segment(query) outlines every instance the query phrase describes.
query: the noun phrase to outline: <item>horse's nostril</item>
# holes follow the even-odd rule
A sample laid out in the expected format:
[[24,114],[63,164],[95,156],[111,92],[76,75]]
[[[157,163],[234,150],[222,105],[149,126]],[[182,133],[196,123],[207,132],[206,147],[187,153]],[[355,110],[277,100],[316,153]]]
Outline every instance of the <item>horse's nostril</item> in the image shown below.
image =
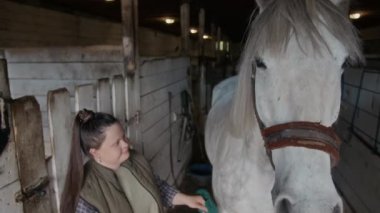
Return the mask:
[[340,204],[338,204],[334,207],[333,212],[334,213],[343,213],[343,209]]
[[289,200],[285,198],[283,199],[279,202],[278,203],[276,207],[277,212],[276,210],[276,212],[286,213],[290,213],[290,208],[291,204]]

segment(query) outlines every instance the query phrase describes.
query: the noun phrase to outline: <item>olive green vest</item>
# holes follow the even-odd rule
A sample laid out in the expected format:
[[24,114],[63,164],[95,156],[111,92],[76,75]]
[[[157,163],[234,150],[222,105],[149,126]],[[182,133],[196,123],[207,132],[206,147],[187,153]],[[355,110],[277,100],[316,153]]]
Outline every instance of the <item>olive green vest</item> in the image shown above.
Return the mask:
[[[121,185],[118,180],[116,175],[113,170],[104,167],[92,160],[90,160],[85,166],[83,186],[80,195],[82,198],[96,208],[101,213],[133,213],[132,207],[125,194]],[[157,203],[160,213],[164,213],[162,205],[159,191],[155,183],[154,176],[149,164],[143,156],[131,150],[129,159],[120,165],[129,170],[141,184],[152,196]]]

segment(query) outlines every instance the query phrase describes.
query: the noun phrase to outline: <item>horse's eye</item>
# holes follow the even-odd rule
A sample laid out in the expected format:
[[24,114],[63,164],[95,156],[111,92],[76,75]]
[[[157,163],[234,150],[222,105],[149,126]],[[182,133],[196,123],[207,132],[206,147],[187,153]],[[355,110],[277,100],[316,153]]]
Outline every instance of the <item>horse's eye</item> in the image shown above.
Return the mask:
[[348,58],[347,57],[341,66],[342,69],[344,70],[348,68],[349,66],[350,68],[350,63]]
[[256,58],[255,60],[256,66],[257,68],[266,69],[267,69],[267,66],[266,65],[261,58]]

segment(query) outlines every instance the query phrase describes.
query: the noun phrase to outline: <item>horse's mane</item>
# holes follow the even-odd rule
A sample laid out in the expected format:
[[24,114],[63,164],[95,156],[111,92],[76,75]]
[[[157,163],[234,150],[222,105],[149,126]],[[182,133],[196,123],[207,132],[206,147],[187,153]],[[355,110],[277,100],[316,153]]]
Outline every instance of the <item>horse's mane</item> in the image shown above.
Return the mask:
[[[265,7],[255,18],[250,24],[248,36],[245,45],[240,61],[239,70],[239,78],[231,111],[230,117],[232,126],[230,128],[233,134],[239,136],[243,135],[252,129],[256,124],[253,103],[252,85],[251,78],[252,69],[256,69],[252,65],[256,56],[264,51],[270,51],[275,54],[282,54],[286,49],[291,36],[295,36],[301,48],[305,42],[310,45],[317,53],[326,48],[330,51],[329,47],[321,34],[319,27],[323,26],[339,41],[343,44],[349,54],[348,59],[353,63],[364,61],[361,49],[361,45],[355,29],[344,13],[329,0],[267,0]],[[302,45],[299,43],[302,39]]]

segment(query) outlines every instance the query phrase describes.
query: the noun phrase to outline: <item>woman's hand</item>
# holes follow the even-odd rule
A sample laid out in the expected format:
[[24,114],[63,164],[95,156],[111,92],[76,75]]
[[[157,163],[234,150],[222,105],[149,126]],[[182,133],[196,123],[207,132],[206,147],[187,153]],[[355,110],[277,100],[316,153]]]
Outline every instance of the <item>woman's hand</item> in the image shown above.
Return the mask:
[[203,197],[196,195],[193,196],[184,194],[179,192],[179,193],[176,194],[173,199],[173,205],[185,205],[191,208],[195,208],[200,210],[204,212],[207,212],[207,209],[205,205],[205,201],[203,198]]

